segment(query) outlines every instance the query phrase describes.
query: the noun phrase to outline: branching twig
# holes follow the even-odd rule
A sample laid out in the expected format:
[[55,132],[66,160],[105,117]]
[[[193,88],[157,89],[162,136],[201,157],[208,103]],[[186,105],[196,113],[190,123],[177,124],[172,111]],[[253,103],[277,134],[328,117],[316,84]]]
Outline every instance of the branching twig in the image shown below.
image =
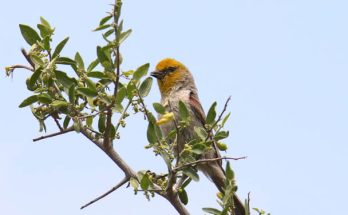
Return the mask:
[[180,166],[178,166],[174,168],[173,167],[173,171],[178,171],[186,167],[192,166],[197,164],[199,163],[208,162],[212,162],[222,160],[236,160],[245,159],[248,157],[244,156],[242,157],[235,158],[231,157],[221,157],[206,159],[202,159],[187,163]]
[[121,180],[118,184],[111,188],[110,190],[98,197],[86,204],[81,207],[80,209],[83,209],[87,207],[92,204],[93,204],[98,201],[115,191],[120,187],[125,184],[125,183],[129,181],[129,179],[130,178],[126,177],[125,178]]
[[33,143],[34,142],[48,138],[64,134],[69,132],[74,131],[74,127],[70,127],[66,129],[58,132],[43,136],[36,138],[33,139]]
[[64,130],[60,124],[56,117],[52,116],[52,117],[54,120],[57,126],[60,130],[60,131],[64,131]]
[[30,56],[29,56],[24,48],[22,48],[21,51],[23,55],[26,59],[28,63],[32,66],[33,70],[35,70],[35,65],[33,61],[31,60]]

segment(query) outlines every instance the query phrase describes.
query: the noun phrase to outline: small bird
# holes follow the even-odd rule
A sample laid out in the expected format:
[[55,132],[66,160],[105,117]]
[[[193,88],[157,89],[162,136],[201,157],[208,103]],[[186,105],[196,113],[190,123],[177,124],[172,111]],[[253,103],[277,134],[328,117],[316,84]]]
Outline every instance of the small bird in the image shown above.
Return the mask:
[[[179,119],[179,101],[182,101],[186,106],[189,111],[191,120],[189,125],[180,132],[177,137],[177,144],[175,153],[176,157],[184,148],[186,143],[193,139],[197,138],[194,128],[197,127],[204,127],[205,123],[206,117],[198,96],[198,92],[192,75],[185,65],[175,59],[167,58],[160,61],[156,66],[156,70],[150,74],[157,79],[158,84],[161,95],[161,104],[165,107],[166,111],[174,113],[174,118]],[[222,162],[221,161],[207,162],[202,163],[197,166],[199,170],[203,172],[206,176],[212,180],[221,193],[223,190],[225,179],[225,173],[222,167]],[[245,215],[245,210],[243,205],[237,196],[234,194],[235,215]],[[215,148],[204,153],[201,158],[203,159],[216,158],[220,157],[219,150]],[[175,122],[169,122],[160,125],[162,131],[165,136],[172,130],[175,129]]]

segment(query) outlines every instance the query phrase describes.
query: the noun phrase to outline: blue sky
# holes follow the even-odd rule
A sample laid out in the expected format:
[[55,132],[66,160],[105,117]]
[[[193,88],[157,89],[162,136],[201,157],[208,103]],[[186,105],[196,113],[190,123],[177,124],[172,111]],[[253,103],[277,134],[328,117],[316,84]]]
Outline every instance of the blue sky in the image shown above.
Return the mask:
[[[343,0],[281,0],[185,1],[150,0],[146,1],[125,1],[123,11],[126,27],[133,28],[133,33],[121,49],[124,59],[123,70],[133,69],[148,61],[152,68],[163,57],[173,57],[183,62],[191,71],[195,77],[203,107],[207,110],[213,101],[217,101],[220,111],[226,98],[232,96],[230,105],[231,117],[227,126],[230,131],[228,156],[248,156],[247,160],[232,162],[239,187],[238,195],[244,198],[251,192],[252,206],[262,208],[274,214],[290,215],[297,214],[341,214],[346,201],[348,175],[347,171],[348,157],[348,84],[348,31],[346,27],[348,18],[348,2]],[[96,147],[81,136],[73,133],[37,143],[31,142],[32,138],[42,135],[38,131],[38,126],[29,109],[19,109],[18,104],[30,94],[26,91],[25,80],[30,74],[26,71],[17,69],[13,79],[5,77],[4,72],[0,80],[0,96],[2,117],[0,125],[0,213],[17,215],[64,214],[176,214],[171,205],[158,196],[149,202],[140,194],[134,197],[132,189],[122,188],[105,199],[84,210],[79,210],[80,206],[111,187],[123,176],[122,172]],[[62,54],[72,57],[78,50],[87,62],[95,59],[95,45],[104,44],[99,34],[90,32],[109,8],[110,1],[53,1],[33,0],[28,1],[6,1],[1,8],[0,23],[2,30],[0,37],[1,68],[14,63],[26,63],[20,53],[20,47],[27,47],[19,32],[18,23],[24,23],[34,26],[42,15],[56,28],[54,44],[67,36],[71,39]],[[136,170],[149,168],[160,171],[165,169],[163,162],[149,151],[143,150],[146,143],[146,124],[140,115],[129,121],[116,148]],[[215,186],[202,176],[200,183],[193,183],[188,191],[190,202],[187,208],[194,214],[202,214],[201,207],[215,206]],[[154,87],[147,100],[149,106],[160,99],[158,89]],[[55,132],[54,127],[50,126],[50,132]]]

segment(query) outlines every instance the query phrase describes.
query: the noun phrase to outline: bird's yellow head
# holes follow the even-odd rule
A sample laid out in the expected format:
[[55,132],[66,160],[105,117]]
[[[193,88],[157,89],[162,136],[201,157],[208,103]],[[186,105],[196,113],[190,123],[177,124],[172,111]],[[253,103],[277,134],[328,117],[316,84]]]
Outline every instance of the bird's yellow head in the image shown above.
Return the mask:
[[174,59],[170,58],[167,58],[162,60],[157,64],[156,69],[155,71],[151,73],[151,76],[157,78],[158,82],[159,88],[162,94],[166,94],[172,90],[174,86],[184,79],[189,75],[190,75],[189,72],[185,66],[180,62]]

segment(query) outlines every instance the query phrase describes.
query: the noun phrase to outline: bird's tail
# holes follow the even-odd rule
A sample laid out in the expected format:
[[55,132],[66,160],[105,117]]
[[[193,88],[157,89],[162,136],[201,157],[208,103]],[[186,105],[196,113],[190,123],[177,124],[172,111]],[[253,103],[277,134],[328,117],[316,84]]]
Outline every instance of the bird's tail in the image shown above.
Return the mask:
[[[209,162],[211,163],[206,163],[202,165],[197,166],[206,176],[210,178],[219,190],[219,191],[223,193],[224,192],[225,180],[226,180],[225,173],[221,166],[218,162]],[[235,207],[234,215],[246,215],[245,210],[245,208],[243,204],[236,194],[234,194],[233,199]]]

